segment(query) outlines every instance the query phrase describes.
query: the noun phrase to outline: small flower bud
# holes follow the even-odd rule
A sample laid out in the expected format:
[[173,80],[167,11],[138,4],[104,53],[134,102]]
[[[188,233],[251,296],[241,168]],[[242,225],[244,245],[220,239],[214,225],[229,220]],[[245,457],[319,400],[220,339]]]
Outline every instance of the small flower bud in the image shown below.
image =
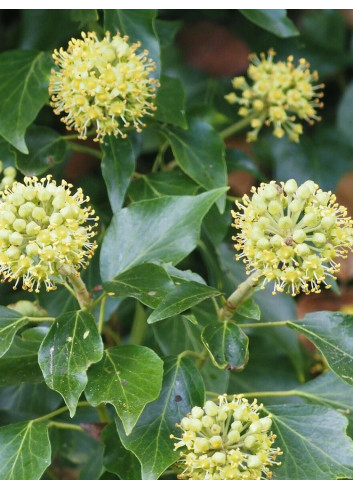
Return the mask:
[[203,417],[204,413],[204,410],[203,412],[202,408],[195,406],[197,407],[193,407],[191,413],[192,417],[195,418],[199,419]]

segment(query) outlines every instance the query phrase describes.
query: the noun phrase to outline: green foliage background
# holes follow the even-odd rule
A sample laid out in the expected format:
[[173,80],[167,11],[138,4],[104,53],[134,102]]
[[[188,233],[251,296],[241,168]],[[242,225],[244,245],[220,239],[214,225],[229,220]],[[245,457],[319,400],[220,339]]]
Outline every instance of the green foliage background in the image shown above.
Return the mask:
[[[9,284],[0,285],[0,479],[139,479],[176,478],[173,464],[178,458],[169,435],[176,432],[175,425],[193,406],[224,392],[258,397],[273,416],[278,445],[283,449],[282,465],[273,469],[275,479],[353,479],[353,468],[353,315],[320,311],[297,320],[295,299],[284,295],[272,296],[269,290],[256,292],[229,321],[219,321],[216,310],[245,277],[243,265],[235,260],[231,243],[230,212],[235,196],[228,194],[228,174],[240,169],[262,180],[313,179],[325,190],[333,190],[344,174],[353,170],[353,129],[352,34],[342,14],[335,10],[292,11],[278,10],[173,10],[25,10],[0,12],[0,158],[6,166],[16,166],[19,176],[53,174],[57,179],[66,178],[84,189],[100,217],[99,248],[83,278],[94,300],[92,310],[83,310],[65,288],[37,295],[13,290]],[[292,53],[296,59],[305,56],[326,84],[323,122],[306,128],[300,144],[275,139],[265,131],[252,148],[253,156],[225,146],[222,131],[237,121],[237,111],[224,101],[232,77],[215,77],[186,63],[177,37],[184,27],[201,20],[222,25],[258,52],[274,47],[280,60]],[[91,29],[102,35],[106,29],[128,35],[132,41],[140,40],[157,64],[161,87],[156,98],[157,112],[141,135],[131,133],[126,141],[107,136],[101,146],[76,143],[49,107],[48,87],[52,49],[66,46],[69,39]],[[329,369],[316,378],[311,375],[312,357],[299,340],[298,334],[310,339],[326,360]],[[17,312],[6,306],[28,299],[45,310]]]

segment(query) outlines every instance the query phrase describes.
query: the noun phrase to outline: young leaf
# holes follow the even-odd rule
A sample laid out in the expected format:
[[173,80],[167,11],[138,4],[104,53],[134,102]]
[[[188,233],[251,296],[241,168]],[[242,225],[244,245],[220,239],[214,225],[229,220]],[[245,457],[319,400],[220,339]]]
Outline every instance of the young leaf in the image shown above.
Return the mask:
[[289,327],[304,335],[319,349],[326,359],[332,371],[334,372],[346,382],[353,385],[353,315],[335,312],[322,311],[320,312],[307,314],[301,321],[292,321],[287,323]]
[[157,94],[157,97],[155,103],[157,110],[154,116],[156,120],[174,125],[182,128],[183,129],[187,129],[188,125],[185,115],[185,95],[183,86],[181,80],[177,78],[173,78],[166,76],[161,76],[161,86]]
[[40,348],[38,356],[39,364],[44,376],[45,381],[48,386],[62,395],[69,409],[72,418],[75,414],[77,403],[87,383],[87,370],[90,365],[99,361],[103,354],[103,344],[94,319],[90,313],[81,310],[73,312],[68,312],[61,315],[54,321]]
[[126,433],[130,434],[146,404],[158,398],[162,383],[163,371],[163,363],[156,353],[147,347],[134,345],[124,345],[106,349],[101,361],[91,367],[88,373],[88,383],[85,390],[86,399],[95,407],[103,402],[113,404],[118,415],[121,419]]
[[147,321],[150,324],[179,314],[208,298],[220,295],[220,293],[217,289],[195,282],[184,282],[179,285],[169,292],[155,310],[149,317]]
[[124,429],[118,418],[116,420],[118,432],[123,446],[134,453],[141,463],[143,480],[156,480],[163,472],[167,468],[180,457],[175,450],[170,435],[178,432],[174,424],[180,421],[195,405],[202,406],[204,401],[204,386],[200,374],[192,362],[188,358],[168,357],[165,362],[164,380],[159,398],[152,403],[147,405],[130,435],[126,436]]
[[103,154],[101,165],[102,173],[107,188],[109,200],[112,208],[113,213],[115,213],[123,206],[126,191],[128,187],[135,168],[135,155],[130,141],[117,138],[113,136],[108,136],[104,138],[104,143],[101,145]]
[[191,252],[196,246],[199,235],[200,226],[202,219],[216,199],[225,192],[225,188],[213,190],[196,196],[168,197],[163,197],[135,203],[115,214],[103,240],[100,261],[102,278],[104,282],[110,281],[126,270],[141,263],[156,260],[170,262],[175,265]]
[[47,423],[34,423],[31,421],[0,427],[0,479],[5,480],[39,480],[44,472],[51,462],[51,449],[49,440]]
[[1,95],[0,104],[0,134],[17,149],[22,152],[28,154],[28,150],[24,138],[26,129],[35,119],[39,111],[48,99],[48,82],[52,63],[49,54],[43,52],[28,50],[16,50],[14,51],[8,51],[0,54],[0,91]]
[[28,319],[21,314],[16,311],[0,306],[0,358],[7,352],[10,347],[17,332],[28,323]]
[[161,266],[151,263],[145,263],[136,266],[122,273],[112,280],[103,284],[104,289],[108,292],[113,293],[118,297],[134,297],[144,304],[152,308],[156,308],[167,295],[171,291],[176,287],[166,271]]
[[353,441],[346,435],[347,419],[341,414],[324,406],[304,405],[285,405],[281,406],[268,406],[266,410],[272,414],[273,423],[272,428],[277,437],[274,446],[279,446],[284,454],[278,458],[282,465],[273,469],[273,478],[284,480],[332,480],[353,477]]
[[126,450],[122,444],[118,435],[115,423],[109,423],[103,430],[101,436],[102,441],[104,444],[103,464],[108,471],[117,475],[123,480],[137,480],[141,479],[141,467],[139,462],[135,455],[130,451]]
[[[173,153],[179,165],[186,174],[207,190],[218,188],[226,185],[227,181],[227,170],[224,155],[224,144],[218,133],[207,123],[192,117],[189,121],[189,126],[188,130],[172,127],[165,128],[163,131],[172,147]],[[223,212],[225,205],[225,196],[222,196],[217,202],[220,212]]]
[[205,326],[202,332],[201,337],[204,345],[210,353],[214,365],[220,369],[239,370],[243,369],[247,362],[249,357],[248,346],[249,340],[245,333],[234,323],[227,321],[215,321]]
[[156,64],[157,68],[153,73],[154,78],[158,79],[160,75],[160,49],[159,42],[155,27],[156,11],[155,9],[111,9],[107,10],[104,10],[104,29],[114,33],[118,31],[123,35],[128,35],[131,43],[140,41],[142,45],[141,49],[147,49],[149,52],[149,57],[151,57]]
[[49,170],[53,169],[54,166],[61,163],[67,159],[69,153],[67,144],[60,134],[50,128],[43,126],[38,126],[32,125],[28,130],[26,134],[26,142],[28,146],[29,154],[27,155],[16,151],[16,165],[19,170],[26,175],[39,175]]
[[286,38],[299,35],[299,32],[291,20],[287,17],[287,13],[286,9],[238,9],[248,20],[281,38]]

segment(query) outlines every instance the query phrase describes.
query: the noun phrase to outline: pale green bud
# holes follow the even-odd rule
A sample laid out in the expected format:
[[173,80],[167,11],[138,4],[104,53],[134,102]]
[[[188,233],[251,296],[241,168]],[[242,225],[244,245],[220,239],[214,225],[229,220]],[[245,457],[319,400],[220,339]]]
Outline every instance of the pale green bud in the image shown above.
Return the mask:
[[196,432],[201,431],[202,429],[202,424],[200,420],[198,419],[190,418],[189,421],[190,421],[190,425],[189,430]]
[[280,229],[288,229],[292,227],[293,225],[293,223],[290,217],[286,216],[285,217],[281,217],[278,221],[278,225]]
[[271,200],[278,196],[278,192],[277,188],[273,185],[272,184],[268,184],[263,190],[263,194],[266,199]]
[[23,237],[20,233],[16,232],[14,232],[10,235],[9,240],[9,241],[12,245],[19,246],[21,245],[23,241]]
[[296,193],[296,197],[300,199],[308,199],[312,194],[312,192],[309,185],[307,185],[307,182],[305,182],[297,189]]
[[277,200],[272,200],[274,201],[270,201],[268,205],[268,212],[273,216],[280,214],[283,207],[282,206]]
[[300,244],[298,244],[297,248],[296,246],[296,251],[298,255],[302,257],[305,256],[309,255],[311,252],[311,251],[308,245],[304,243]]
[[26,247],[26,251],[27,255],[31,256],[35,256],[39,255],[39,252],[40,250],[37,244],[35,243],[29,243]]
[[305,226],[309,227],[313,227],[317,225],[318,223],[318,217],[316,214],[312,213],[309,213],[304,216],[302,221]]
[[23,219],[16,219],[13,223],[12,225],[15,231],[21,232],[25,230],[26,228],[26,224],[27,224],[25,220]]
[[207,416],[203,416],[201,420],[204,427],[209,428],[214,424],[214,418],[210,416],[206,415]]
[[247,464],[248,468],[255,468],[261,466],[262,464],[260,457],[256,455],[248,455],[247,460]]
[[221,436],[215,435],[217,436],[213,436],[209,439],[210,445],[211,443],[212,448],[217,449],[221,447],[223,443]]
[[26,202],[25,204],[21,205],[18,212],[20,216],[20,217],[24,218],[29,216],[32,212],[35,207],[35,205],[31,202]]
[[180,422],[182,428],[186,431],[188,431],[190,428],[190,422],[189,418],[185,417],[183,419],[182,417],[181,424]]
[[5,176],[6,177],[11,179],[12,181],[15,178],[16,174],[17,173],[15,168],[11,166],[5,168],[3,172]]
[[219,424],[214,423],[211,427],[210,429],[212,433],[217,434],[219,434],[221,432],[221,428]]
[[305,204],[305,201],[301,199],[295,198],[290,202],[289,206],[288,206],[291,212],[296,213],[301,212]]
[[290,195],[296,192],[298,186],[295,180],[293,179],[291,179],[287,181],[284,186],[284,190],[286,193],[286,194]]
[[19,257],[20,259],[21,251],[18,247],[11,245],[5,252],[6,256],[12,260],[17,260]]
[[255,436],[251,435],[248,435],[244,440],[244,445],[247,449],[251,449],[255,444],[257,440]]
[[317,247],[321,247],[325,245],[327,241],[327,240],[324,234],[322,233],[314,233],[313,238],[312,236],[312,241]]
[[213,462],[217,465],[224,465],[226,462],[226,457],[225,453],[221,452],[215,452],[212,456],[212,458]]
[[270,240],[270,242],[272,246],[277,248],[281,247],[284,243],[284,238],[277,234],[273,236],[272,236]]
[[45,219],[47,216],[45,210],[41,207],[35,207],[32,212],[32,217],[37,220],[41,221]]
[[28,223],[26,227],[26,233],[30,235],[36,235],[40,232],[41,228],[38,224],[33,221],[32,221]]
[[238,430],[232,430],[228,433],[227,438],[229,443],[233,444],[238,442],[240,438],[240,434]]
[[306,240],[307,236],[305,232],[301,229],[296,229],[293,233],[293,238],[296,243],[302,243]]
[[192,408],[191,413],[192,417],[195,418],[199,419],[200,417],[201,419],[204,414],[204,413],[203,409],[197,406],[196,406]]
[[32,186],[28,186],[23,190],[23,194],[24,198],[28,201],[32,201],[35,198],[37,193],[36,189]]
[[335,225],[336,221],[336,217],[334,216],[325,216],[327,217],[323,217],[321,221],[321,227],[326,230],[330,229],[331,227]]
[[268,239],[264,237],[262,238],[260,238],[257,242],[257,247],[260,249],[268,249],[270,247],[270,243]]
[[199,452],[205,452],[209,450],[210,448],[210,444],[208,440],[209,439],[197,437],[194,442],[194,449],[196,453]]
[[208,401],[205,403],[204,410],[208,416],[216,416],[218,412],[219,408],[213,401]]

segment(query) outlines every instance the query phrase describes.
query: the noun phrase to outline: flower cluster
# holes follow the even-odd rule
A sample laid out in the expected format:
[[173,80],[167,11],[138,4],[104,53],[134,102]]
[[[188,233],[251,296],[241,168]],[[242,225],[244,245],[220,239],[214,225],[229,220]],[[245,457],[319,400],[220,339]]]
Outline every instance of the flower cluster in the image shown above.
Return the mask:
[[240,104],[239,115],[248,119],[253,130],[247,133],[247,141],[255,141],[261,128],[264,124],[268,126],[273,125],[273,135],[281,139],[287,133],[291,141],[298,142],[303,130],[302,124],[297,122],[297,119],[304,120],[311,124],[316,120],[320,120],[316,113],[316,108],[324,106],[320,99],[324,93],[316,91],[323,88],[324,84],[314,84],[319,79],[316,71],[310,73],[308,62],[303,58],[299,60],[298,66],[293,65],[293,56],[289,56],[286,62],[274,62],[273,58],[275,54],[274,50],[269,50],[267,58],[262,52],[259,59],[254,53],[250,58],[252,63],[248,69],[248,75],[252,82],[248,83],[243,76],[233,78],[232,83],[234,89],[241,91],[239,96],[233,91],[225,97],[230,104]]
[[[39,292],[40,285],[43,281],[47,290],[55,289],[55,283],[61,280],[60,273],[60,268],[63,264],[72,268],[73,272],[81,267],[85,267],[88,259],[92,256],[97,245],[89,241],[96,233],[92,230],[96,225],[97,218],[93,217],[94,211],[89,207],[81,206],[90,199],[84,198],[81,188],[71,195],[71,185],[63,181],[59,185],[48,176],[39,180],[35,177],[25,177],[24,184],[16,182],[2,193],[2,200],[0,204],[0,272],[2,280],[15,281],[14,289],[22,278],[22,288],[31,291]],[[87,226],[87,220],[91,220],[95,223]]]
[[[201,480],[254,480],[262,478],[270,478],[272,474],[269,467],[275,464],[280,465],[275,460],[281,453],[279,448],[273,449],[271,447],[276,437],[272,432],[268,433],[272,423],[270,416],[260,418],[259,413],[263,406],[258,406],[255,400],[251,405],[246,398],[234,395],[229,403],[226,394],[220,396],[218,405],[211,401],[207,401],[203,407],[194,407],[189,415],[183,418],[178,426],[183,432],[182,437],[179,442],[175,444],[175,449],[186,447],[186,452],[180,452],[182,463],[185,467],[183,471],[178,477],[182,479]],[[170,438],[176,438],[172,434]]]
[[133,125],[139,133],[144,125],[141,119],[145,114],[152,115],[156,108],[152,102],[158,82],[149,75],[155,70],[155,63],[148,57],[148,51],[136,52],[141,45],[139,42],[129,45],[127,36],[121,37],[119,33],[111,38],[108,31],[100,42],[94,32],[82,33],[83,39],[71,39],[67,52],[63,48],[54,51],[53,57],[60,71],[52,70],[49,88],[49,92],[52,96],[52,105],[56,114],[63,112],[67,114],[61,119],[67,126],[68,130],[74,129],[80,133],[79,137],[85,140],[88,129],[93,122],[96,127],[97,136],[95,140],[102,141],[106,134],[112,134],[126,137],[125,128]]
[[0,162],[0,172],[2,172],[4,176],[3,177],[0,182],[0,191],[4,190],[7,187],[12,185],[15,179],[16,175],[16,170],[15,168],[10,166],[3,169],[3,164],[1,160]]
[[306,293],[319,292],[321,283],[326,283],[325,278],[339,272],[339,265],[334,260],[340,257],[345,257],[353,244],[352,227],[353,221],[347,214],[346,208],[336,203],[336,196],[330,192],[324,192],[313,182],[309,180],[298,187],[297,183],[293,179],[277,184],[274,180],[268,184],[262,183],[259,188],[252,187],[253,197],[243,196],[243,203],[235,202],[240,212],[231,211],[236,223],[232,225],[241,231],[234,237],[236,250],[243,250],[236,259],[243,258],[249,273],[258,269],[264,277],[264,286],[267,282],[275,281],[273,293],[286,291],[294,296],[301,291]]

